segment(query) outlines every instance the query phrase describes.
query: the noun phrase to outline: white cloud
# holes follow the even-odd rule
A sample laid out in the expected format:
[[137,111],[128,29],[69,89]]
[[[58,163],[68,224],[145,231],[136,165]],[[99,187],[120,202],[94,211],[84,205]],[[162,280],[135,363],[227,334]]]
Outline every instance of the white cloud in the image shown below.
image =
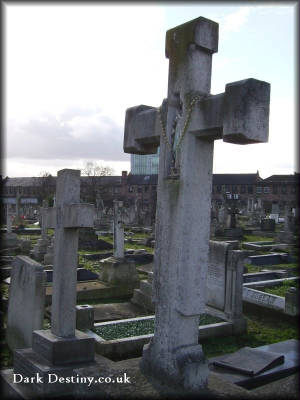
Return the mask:
[[220,24],[220,28],[222,32],[235,32],[239,31],[242,26],[247,22],[249,14],[250,14],[251,8],[246,6],[245,6],[238,8],[238,10],[224,17],[222,22]]
[[107,116],[99,109],[85,109],[81,112],[80,107],[76,107],[76,112],[71,109],[67,110],[57,117],[50,113],[39,115],[21,123],[15,119],[9,119],[7,129],[7,154],[11,157],[16,157],[32,159],[63,159],[100,158],[104,160],[123,160],[125,156],[123,149],[123,127],[115,123],[111,118]]

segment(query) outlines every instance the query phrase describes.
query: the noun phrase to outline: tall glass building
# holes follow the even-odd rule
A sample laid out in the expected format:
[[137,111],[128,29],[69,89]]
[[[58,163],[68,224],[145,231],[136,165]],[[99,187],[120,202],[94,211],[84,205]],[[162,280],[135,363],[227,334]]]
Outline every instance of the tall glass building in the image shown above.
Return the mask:
[[159,147],[158,150],[156,154],[145,155],[131,154],[131,174],[134,175],[153,175],[158,174],[159,158]]

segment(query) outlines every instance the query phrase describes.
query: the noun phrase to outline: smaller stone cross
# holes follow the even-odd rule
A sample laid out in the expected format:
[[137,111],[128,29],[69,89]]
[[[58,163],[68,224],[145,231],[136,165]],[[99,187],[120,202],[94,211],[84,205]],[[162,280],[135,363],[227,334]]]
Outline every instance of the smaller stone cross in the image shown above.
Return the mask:
[[113,228],[114,250],[114,257],[121,259],[125,258],[124,257],[124,227],[120,207],[124,206],[123,205],[123,202],[116,200],[113,201],[114,207],[114,213]]
[[78,244],[78,229],[85,227],[93,227],[94,223],[95,211],[94,205],[80,203],[80,170],[65,169],[58,172],[57,176],[56,197],[56,207],[48,208],[46,212],[45,222],[45,226],[55,229],[54,261],[53,272],[53,286],[51,320],[51,332],[55,335],[65,338],[74,336],[76,323],[76,295]]
[[47,240],[47,230],[48,228],[46,224],[46,214],[48,206],[48,202],[47,200],[43,200],[41,210],[40,208],[41,218],[41,237],[43,240]]
[[7,233],[11,233],[12,231],[12,217],[11,208],[10,204],[7,204],[6,211],[6,221],[7,229]]

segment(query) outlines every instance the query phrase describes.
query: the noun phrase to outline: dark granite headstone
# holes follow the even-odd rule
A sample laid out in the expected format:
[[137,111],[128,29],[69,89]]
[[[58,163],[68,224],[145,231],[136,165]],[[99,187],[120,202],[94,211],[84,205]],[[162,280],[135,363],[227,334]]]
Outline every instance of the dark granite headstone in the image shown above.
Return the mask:
[[255,348],[260,350],[279,354],[280,355],[284,355],[284,362],[281,364],[257,374],[253,376],[245,375],[240,372],[227,369],[214,365],[215,362],[224,359],[224,355],[212,358],[209,361],[209,369],[215,373],[220,374],[222,379],[230,383],[240,386],[249,390],[253,389],[289,376],[299,371],[299,341],[294,339],[284,341]]
[[241,349],[214,362],[214,365],[224,368],[236,371],[243,374],[253,376],[263,372],[283,363],[284,363],[284,355],[254,348],[246,347]]

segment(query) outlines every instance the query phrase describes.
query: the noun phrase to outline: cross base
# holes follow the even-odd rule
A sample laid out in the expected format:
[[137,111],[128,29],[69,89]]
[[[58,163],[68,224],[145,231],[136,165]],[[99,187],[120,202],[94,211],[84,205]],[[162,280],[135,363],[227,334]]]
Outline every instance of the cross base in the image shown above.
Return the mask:
[[161,368],[161,358],[155,356],[155,349],[153,352],[153,344],[151,340],[150,343],[145,345],[143,349],[143,356],[140,365],[141,371],[152,380],[153,378],[159,386],[160,384],[171,386],[175,391],[184,389],[185,393],[198,394],[203,394],[207,391],[208,377],[208,364],[205,358],[201,345],[190,345],[177,348],[174,354],[173,365],[168,368]]
[[[29,390],[35,395],[43,397],[68,395],[72,394],[75,385],[71,383],[66,383],[68,378],[75,376],[74,369],[82,367],[82,363],[76,363],[65,366],[56,366],[34,351],[31,348],[27,349],[16,350],[14,353],[14,368],[13,373],[16,374],[17,380],[21,376],[28,379],[30,382],[19,383],[24,389]],[[85,363],[84,366],[89,367],[94,365],[95,361],[90,361],[89,363]]]
[[33,331],[32,349],[34,352],[40,355],[50,362],[51,364],[60,366],[67,365],[74,363],[82,363],[94,361],[95,345],[95,339],[77,330],[75,332],[75,336],[68,338],[59,337],[55,335],[49,330]]

